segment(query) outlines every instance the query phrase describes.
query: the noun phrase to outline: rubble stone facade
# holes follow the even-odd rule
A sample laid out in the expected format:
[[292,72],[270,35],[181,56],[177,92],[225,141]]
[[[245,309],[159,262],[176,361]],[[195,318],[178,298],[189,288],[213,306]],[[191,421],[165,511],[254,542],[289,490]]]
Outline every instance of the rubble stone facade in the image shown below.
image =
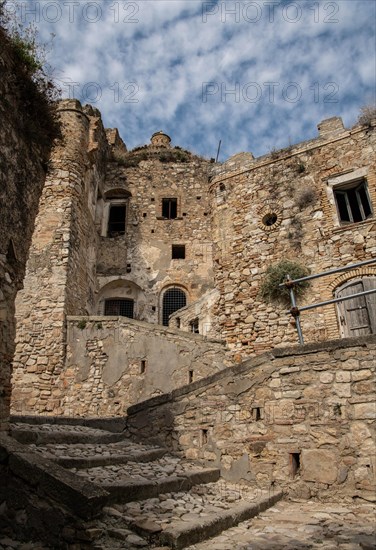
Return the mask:
[[228,480],[256,485],[272,491],[277,487],[287,490],[291,496],[305,499],[317,497],[331,501],[335,497],[360,498],[373,502],[375,481],[375,420],[376,416],[375,391],[375,335],[356,339],[347,339],[306,346],[300,351],[295,348],[278,350],[249,359],[241,365],[230,368],[164,395],[131,407],[128,412],[128,428],[133,437],[162,444],[190,459],[198,460],[208,466],[221,468],[221,476]]
[[[178,333],[183,350],[192,347],[191,333],[223,340],[228,347],[227,362],[235,363],[279,346],[297,342],[294,320],[286,314],[286,304],[268,304],[260,295],[260,286],[267,268],[285,258],[297,260],[313,273],[376,257],[376,227],[374,213],[376,205],[375,142],[374,124],[345,129],[340,118],[325,120],[319,126],[319,137],[254,160],[252,153],[240,153],[222,164],[213,163],[171,144],[171,138],[161,131],[153,133],[150,144],[129,151],[116,130],[104,130],[99,111],[69,99],[59,106],[65,142],[54,149],[40,207],[23,291],[19,293],[17,310],[18,326],[13,399],[15,412],[58,414],[97,411],[117,415],[142,398],[180,386],[190,376],[195,380],[218,371],[219,361],[205,362],[200,369],[195,361],[187,366],[184,351],[178,353],[157,383],[158,366],[138,380],[140,360],[156,366],[155,357],[148,357],[146,340],[158,338],[162,355],[169,356],[164,346],[170,337],[156,325],[168,325]],[[375,333],[375,294],[347,302],[350,306],[334,305],[301,315],[303,332],[307,342]],[[376,287],[376,268],[374,264],[314,281],[305,298],[307,304]],[[151,326],[125,324],[122,330],[132,335],[127,345],[103,353],[101,331],[112,332],[114,316],[128,317]],[[87,326],[93,329],[87,339],[75,329]],[[77,335],[67,342],[67,326]],[[83,387],[82,404],[75,400]],[[138,348],[130,361],[129,349]],[[66,318],[82,316],[73,323]]]
[[[369,127],[357,126],[350,130],[344,128],[340,118],[332,118],[319,124],[319,137],[256,159],[250,154],[235,155],[222,165],[214,168],[211,184],[216,289],[221,293],[218,305],[214,313],[219,325],[219,332],[226,341],[235,360],[239,362],[247,356],[261,353],[275,346],[284,346],[298,342],[293,318],[286,314],[286,304],[268,303],[260,297],[260,286],[268,266],[274,265],[283,259],[289,259],[309,268],[312,275],[376,257],[376,225],[375,220],[376,198],[376,144],[375,121]],[[300,317],[306,343],[336,338],[364,335],[376,332],[376,293],[357,300],[304,312]],[[310,289],[298,305],[311,304],[332,299],[337,296],[376,288],[376,263],[346,272],[313,280]],[[361,309],[363,314],[356,316],[348,310]]]

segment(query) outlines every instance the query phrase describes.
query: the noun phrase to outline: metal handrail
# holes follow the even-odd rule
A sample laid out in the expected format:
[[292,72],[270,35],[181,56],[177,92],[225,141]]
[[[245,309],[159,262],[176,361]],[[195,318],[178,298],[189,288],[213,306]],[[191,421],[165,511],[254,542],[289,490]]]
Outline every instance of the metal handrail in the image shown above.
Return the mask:
[[286,286],[290,292],[291,308],[285,313],[290,313],[295,319],[300,345],[304,345],[304,340],[300,320],[300,312],[348,300],[359,296],[363,296],[376,293],[376,289],[361,292],[342,297],[320,302],[299,308],[297,305],[294,290],[294,286],[300,282],[306,281],[350,270],[359,267],[376,263],[376,258],[348,265],[341,268],[337,268],[312,275],[292,280],[289,275],[286,275],[286,280],[278,286],[281,287]]

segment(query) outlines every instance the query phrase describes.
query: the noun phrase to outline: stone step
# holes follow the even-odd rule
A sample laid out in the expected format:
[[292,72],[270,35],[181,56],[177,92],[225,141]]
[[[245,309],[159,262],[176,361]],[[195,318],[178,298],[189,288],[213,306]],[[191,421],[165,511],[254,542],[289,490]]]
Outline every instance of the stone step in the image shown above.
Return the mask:
[[145,463],[154,461],[162,457],[167,453],[166,449],[161,448],[156,450],[142,451],[131,455],[127,454],[122,455],[102,456],[74,457],[67,456],[53,457],[52,460],[63,467],[70,469],[87,469],[111,465],[125,464],[135,460],[141,463]]
[[220,476],[220,470],[216,469],[205,469],[197,471],[188,472],[183,476],[171,476],[158,479],[154,481],[147,480],[143,481],[130,478],[121,483],[109,484],[104,483],[99,486],[106,491],[110,494],[109,502],[125,503],[153,498],[162,494],[183,491],[187,491],[195,485],[209,483],[218,480]]
[[110,507],[105,508],[104,522],[107,539],[113,537],[114,541],[112,546],[108,540],[101,548],[120,548],[117,541],[122,540],[129,543],[135,538],[129,535],[132,531],[142,539],[137,542],[142,547],[148,548],[163,547],[182,549],[215,536],[230,528],[235,527],[240,523],[253,517],[272,506],[284,496],[279,490],[272,494],[248,487],[240,488],[236,485],[227,483],[222,480],[206,485],[194,486],[190,491],[162,494],[158,497],[142,501],[137,501],[121,504],[114,504]]
[[108,444],[123,441],[126,436],[121,433],[114,433],[102,430],[84,427],[61,425],[48,425],[50,424],[38,425],[21,423],[19,424],[11,424],[10,435],[19,442],[25,444],[33,444],[38,445],[66,443],[66,444],[85,443],[97,443]]
[[271,507],[283,497],[283,493],[279,492],[271,496],[266,495],[255,503],[243,503],[200,521],[178,522],[160,533],[154,536],[154,541],[172,548],[179,550],[217,535],[226,530],[235,526],[244,521],[254,517],[263,511]]

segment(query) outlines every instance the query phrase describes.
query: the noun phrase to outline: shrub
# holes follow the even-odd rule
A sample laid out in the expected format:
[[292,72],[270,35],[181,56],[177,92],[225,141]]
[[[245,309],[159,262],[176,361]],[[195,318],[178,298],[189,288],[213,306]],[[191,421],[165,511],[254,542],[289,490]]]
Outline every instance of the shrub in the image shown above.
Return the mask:
[[317,192],[315,188],[313,187],[303,187],[299,192],[296,197],[296,203],[300,210],[304,209],[305,208],[314,203],[317,199]]
[[371,126],[372,121],[376,119],[376,105],[371,105],[367,106],[363,106],[360,110],[360,114],[358,118],[358,123],[362,125],[369,126]]
[[[260,295],[265,301],[270,302],[280,301],[289,302],[290,296],[288,288],[284,286],[279,288],[279,284],[284,283],[288,274],[292,280],[307,276],[309,275],[310,271],[305,267],[300,264],[287,260],[283,260],[278,263],[268,267],[260,288]],[[311,284],[307,281],[295,284],[294,289],[296,297],[303,295],[306,290]]]

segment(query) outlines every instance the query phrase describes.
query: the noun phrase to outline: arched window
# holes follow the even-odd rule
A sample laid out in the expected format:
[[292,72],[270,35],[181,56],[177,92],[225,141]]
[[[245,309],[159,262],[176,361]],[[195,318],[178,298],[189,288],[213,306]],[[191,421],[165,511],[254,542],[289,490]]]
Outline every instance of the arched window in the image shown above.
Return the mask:
[[186,306],[187,301],[185,292],[179,288],[171,288],[166,291],[163,296],[163,317],[162,322],[164,326],[168,326],[169,322],[169,318],[171,314],[180,309]]

